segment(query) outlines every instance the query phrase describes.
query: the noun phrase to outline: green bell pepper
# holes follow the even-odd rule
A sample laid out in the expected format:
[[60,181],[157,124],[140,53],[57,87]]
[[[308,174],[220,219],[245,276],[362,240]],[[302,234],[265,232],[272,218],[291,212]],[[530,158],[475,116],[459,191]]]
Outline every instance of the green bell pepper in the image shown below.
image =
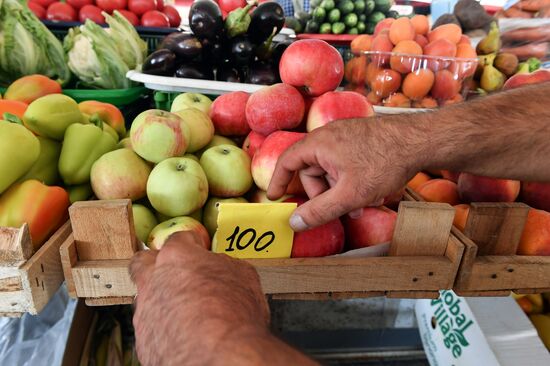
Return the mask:
[[74,124],[69,126],[65,132],[64,139],[58,166],[63,181],[68,185],[75,185],[89,182],[91,168],[94,162],[104,154],[115,149],[117,142],[107,131],[103,130],[102,122],[98,120],[98,124]]
[[93,191],[90,183],[86,183],[78,185],[70,186],[66,187],[66,189],[69,194],[69,199],[71,204],[80,201],[85,201],[89,199],[93,195]]
[[38,138],[40,145],[40,153],[38,159],[26,174],[18,180],[22,182],[27,180],[34,179],[51,186],[57,184],[59,180],[58,165],[61,149],[61,143],[44,137],[38,136]]
[[242,8],[238,8],[231,11],[228,15],[225,21],[225,26],[228,37],[232,38],[242,34],[246,33],[248,29],[251,22],[251,17],[249,13],[251,8],[256,5],[256,2],[249,4]]

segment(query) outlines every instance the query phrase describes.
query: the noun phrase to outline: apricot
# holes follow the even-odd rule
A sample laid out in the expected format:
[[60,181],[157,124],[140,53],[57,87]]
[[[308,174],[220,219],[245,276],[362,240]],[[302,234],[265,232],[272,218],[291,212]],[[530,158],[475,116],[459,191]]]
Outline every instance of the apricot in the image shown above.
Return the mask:
[[433,179],[418,187],[417,192],[424,199],[429,202],[434,202],[447,203],[451,205],[457,205],[460,201],[456,183],[449,181],[445,179]]
[[518,249],[517,254],[522,255],[536,255],[545,256],[550,255],[550,213],[544,210],[530,209],[528,215]]
[[413,108],[425,108],[429,109],[438,107],[438,104],[436,100],[430,97],[426,97],[419,101],[414,101],[412,105]]
[[345,68],[345,79],[349,82],[353,84],[361,85],[365,83],[367,79],[366,77],[367,63],[367,57],[364,55],[360,56],[356,56],[346,63]]
[[[430,56],[445,57],[455,57],[457,49],[456,45],[449,41],[445,39],[441,39],[428,43],[424,48],[424,55]],[[448,67],[450,63],[450,60],[438,59],[429,59],[427,63],[429,68],[433,71],[436,71],[444,69]]]
[[444,39],[449,41],[456,45],[461,39],[462,31],[461,27],[456,24],[451,23],[447,24],[444,24],[437,27],[428,33],[428,39],[430,43],[437,40]]
[[431,92],[432,97],[438,100],[445,100],[453,98],[459,91],[461,86],[459,81],[455,77],[451,71],[447,70],[440,70],[435,73],[434,83]]
[[381,105],[382,103],[382,98],[376,95],[375,92],[371,91],[366,96],[366,97],[369,102],[370,103],[374,105]]
[[418,187],[427,182],[432,178],[427,174],[423,172],[418,172],[406,185],[415,191],[417,191]]
[[391,25],[389,29],[389,38],[394,45],[396,45],[400,42],[406,40],[414,40],[415,36],[415,29],[410,19],[406,17],[402,17],[395,20]]
[[450,71],[457,74],[460,78],[464,78],[472,75],[475,73],[477,65],[477,54],[475,50],[471,45],[467,44],[457,44],[456,56],[457,58],[472,59],[470,60],[459,60],[452,62],[450,67]]
[[420,69],[406,75],[403,82],[402,87],[402,91],[404,95],[413,100],[419,100],[425,97],[430,91],[433,85],[434,81],[434,74],[431,70],[427,69]]
[[[386,52],[388,53],[392,51],[394,47],[388,36],[384,34],[380,34],[373,39],[371,47],[371,51],[380,52]],[[371,55],[371,61],[380,65],[386,64],[389,60],[390,55]]]
[[[390,65],[392,69],[401,73],[406,73],[410,72],[414,68],[418,68],[422,60],[418,56],[422,55],[422,50],[421,46],[414,41],[410,40],[400,41],[393,49],[392,52],[397,53],[404,54],[402,55],[395,55],[391,57],[390,61]],[[408,55],[414,55],[412,56],[406,56]]]
[[351,43],[350,48],[351,46],[351,52],[354,54],[358,54],[362,52],[370,51],[373,39],[373,36],[364,34],[365,35],[360,35],[354,39]]
[[457,46],[461,44],[467,44],[471,46],[471,41],[469,36],[463,34],[460,39],[458,43],[457,42]]
[[375,37],[380,34],[383,30],[389,30],[392,24],[395,20],[394,18],[386,18],[376,24],[373,34],[374,38]]
[[443,100],[440,105],[442,106],[446,106],[463,102],[464,100],[464,99],[461,94],[457,94],[451,98],[447,100]]
[[458,181],[458,179],[461,173],[459,172],[454,172],[447,170],[441,170],[441,174],[443,178],[454,182],[457,183]]
[[417,35],[425,35],[428,33],[429,29],[429,23],[428,18],[424,15],[415,15],[411,18],[411,22],[415,31]]
[[454,206],[455,210],[455,215],[453,223],[453,225],[457,227],[460,231],[464,231],[466,225],[470,207],[470,205],[466,204],[459,204]]
[[519,195],[520,187],[520,183],[519,181],[478,176],[467,173],[462,173],[458,180],[458,190],[461,201],[466,203],[475,202],[514,202]]
[[370,83],[375,77],[378,72],[382,70],[382,69],[377,63],[373,62],[372,62],[368,64],[366,70],[366,81]]
[[429,43],[427,39],[424,35],[417,34],[415,37],[414,41],[420,45],[423,48]]
[[376,73],[376,74],[370,83],[371,88],[374,93],[378,96],[382,98],[386,98],[390,95],[395,92],[400,88],[401,84],[401,75],[397,72],[393,70],[389,69],[383,69]]
[[383,100],[383,105],[387,107],[409,108],[411,107],[411,100],[403,94],[401,93],[393,93],[387,98]]
[[550,211],[550,183],[527,182],[523,182],[521,188],[521,197],[522,201],[534,208]]

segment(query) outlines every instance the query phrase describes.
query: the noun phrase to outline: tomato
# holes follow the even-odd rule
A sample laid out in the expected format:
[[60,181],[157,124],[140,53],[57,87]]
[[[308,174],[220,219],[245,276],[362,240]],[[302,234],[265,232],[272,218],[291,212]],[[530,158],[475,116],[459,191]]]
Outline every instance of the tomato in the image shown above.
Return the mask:
[[72,22],[77,21],[77,13],[74,8],[70,5],[66,3],[62,3],[58,2],[59,3],[54,3],[49,6],[47,10],[46,17],[48,20],[55,21]]
[[162,12],[168,17],[170,25],[170,27],[179,27],[181,24],[181,18],[179,13],[176,8],[172,7],[174,6],[167,5]]
[[37,3],[43,7],[45,9],[46,9],[53,3],[58,2],[58,0],[32,0],[32,2]]
[[132,11],[124,10],[119,10],[120,14],[126,18],[133,26],[139,26],[140,21],[139,20],[138,16],[131,12]]
[[41,5],[37,2],[32,1],[28,2],[28,4],[29,9],[40,19],[45,19],[46,17],[46,9]]
[[144,14],[141,19],[141,25],[145,27],[149,27],[166,28],[170,26],[169,18],[164,14],[156,10],[152,10],[154,11],[149,11]]
[[104,10],[109,13],[111,13],[115,10],[126,9],[127,4],[127,0],[96,0],[96,5],[100,8]]
[[165,0],[156,0],[157,2],[157,10],[161,11],[161,12],[163,11],[165,6],[164,1]]
[[100,8],[94,5],[85,5],[80,9],[79,14],[79,18],[80,22],[84,23],[88,18],[97,24],[106,24],[105,19]]
[[138,16],[140,16],[144,14],[149,11],[156,10],[157,8],[157,4],[156,0],[129,0],[128,7],[128,9],[134,13]]
[[245,7],[247,4],[245,0],[218,0],[218,4],[221,10],[224,11],[228,13],[235,9]]
[[86,5],[94,5],[94,0],[66,0],[65,2],[70,5],[77,10],[78,10],[85,6]]

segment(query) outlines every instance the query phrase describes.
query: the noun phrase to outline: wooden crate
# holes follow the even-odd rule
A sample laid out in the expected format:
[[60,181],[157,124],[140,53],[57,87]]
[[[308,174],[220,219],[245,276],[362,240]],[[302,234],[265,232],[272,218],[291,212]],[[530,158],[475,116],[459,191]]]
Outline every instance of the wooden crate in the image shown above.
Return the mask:
[[[273,298],[282,299],[316,299],[382,296],[406,298],[436,298],[439,294],[439,290],[452,288],[464,248],[463,244],[454,236],[450,234],[454,212],[451,206],[445,204],[418,202],[401,202],[393,240],[390,246],[389,255],[385,257],[351,258],[339,257],[248,260],[257,270],[265,293]],[[74,203],[69,210],[73,231],[66,239],[60,248],[64,273],[70,296],[85,298],[88,305],[107,305],[131,303],[137,291],[129,276],[128,267],[132,255],[139,249],[133,226],[130,200],[114,200],[110,201],[91,201]]]
[[40,312],[59,288],[64,280],[59,251],[61,245],[71,233],[71,226],[69,220],[37,251],[34,255],[28,227],[25,223],[21,228],[14,228],[0,227],[0,272],[0,316],[20,317],[25,313],[36,315]]
[[[472,203],[464,233],[454,226],[452,232],[465,246],[458,274],[453,289],[458,294],[462,296],[508,296],[512,290],[517,293],[538,293],[550,291],[550,256],[521,256],[516,254],[530,206],[520,203]],[[411,190],[407,193],[417,201],[423,201],[421,197]]]

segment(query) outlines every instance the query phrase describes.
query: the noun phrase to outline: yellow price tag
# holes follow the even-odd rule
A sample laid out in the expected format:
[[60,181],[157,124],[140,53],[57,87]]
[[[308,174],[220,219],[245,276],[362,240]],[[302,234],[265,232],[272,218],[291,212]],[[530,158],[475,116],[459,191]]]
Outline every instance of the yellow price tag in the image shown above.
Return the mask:
[[289,226],[289,217],[297,207],[297,203],[221,203],[218,208],[218,228],[212,243],[212,251],[219,253],[224,253],[232,257],[239,258],[290,258],[292,248],[294,231]]

